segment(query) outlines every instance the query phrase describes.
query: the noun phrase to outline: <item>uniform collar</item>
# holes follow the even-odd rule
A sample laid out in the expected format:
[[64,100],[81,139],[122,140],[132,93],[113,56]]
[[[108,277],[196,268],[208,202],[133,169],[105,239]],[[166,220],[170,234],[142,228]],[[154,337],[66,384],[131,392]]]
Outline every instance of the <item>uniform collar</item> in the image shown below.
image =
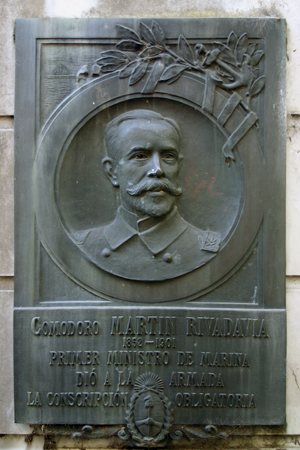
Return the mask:
[[115,250],[136,235],[138,235],[141,240],[151,252],[155,255],[164,250],[180,236],[185,231],[189,224],[183,220],[179,214],[176,207],[166,216],[161,219],[147,217],[140,219],[135,215],[126,210],[122,206],[118,210],[116,218],[110,225],[105,228],[104,233],[106,239],[112,250]]

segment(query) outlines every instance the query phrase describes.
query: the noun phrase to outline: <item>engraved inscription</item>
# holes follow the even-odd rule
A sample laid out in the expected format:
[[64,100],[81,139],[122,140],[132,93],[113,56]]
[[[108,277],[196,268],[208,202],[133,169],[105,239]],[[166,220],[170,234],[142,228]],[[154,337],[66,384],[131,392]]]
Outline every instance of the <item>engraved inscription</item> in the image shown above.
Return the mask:
[[218,352],[214,353],[208,352],[201,352],[201,356],[200,363],[201,366],[205,365],[215,367],[250,367],[249,360],[247,353],[234,353]]
[[170,360],[170,354],[166,351],[162,352],[158,351],[119,351],[113,350],[115,351],[108,351],[107,360],[108,365],[114,364],[116,366],[121,365],[168,365]]
[[41,406],[43,405],[41,400],[41,396],[40,392],[27,392],[27,406]]
[[100,330],[98,321],[91,322],[93,321],[85,320],[76,322],[64,320],[62,321],[43,321],[39,316],[32,318],[31,325],[31,333],[36,336],[73,336],[75,335],[84,336],[99,335]]
[[191,386],[196,387],[220,387],[218,388],[224,387],[223,375],[220,373],[217,374],[213,373],[208,373],[202,372],[201,374],[197,372],[172,372],[170,381],[169,386],[179,387],[180,386],[187,387]]
[[67,406],[72,407],[96,407],[103,406],[104,408],[111,407],[119,407],[126,408],[128,404],[128,393],[108,392],[97,392],[92,391],[88,392],[48,392],[46,395],[46,399],[48,406],[63,407]]
[[51,366],[55,365],[62,366],[87,365],[100,365],[100,356],[98,351],[50,351],[50,358],[49,365]]
[[235,318],[237,319],[226,318],[222,319],[213,317],[186,317],[186,336],[196,336],[203,337],[201,336],[222,337],[238,337],[269,338],[266,321],[264,319],[260,320],[252,318]]
[[[128,393],[121,390],[133,387],[133,373],[135,366],[159,366],[170,367],[168,386],[172,389],[195,388],[226,389],[227,374],[219,372],[209,372],[190,369],[183,371],[174,370],[174,366],[190,368],[192,366],[241,369],[250,369],[250,359],[248,353],[219,351],[215,352],[206,351],[202,348],[200,352],[177,349],[177,329],[185,329],[187,339],[197,339],[198,337],[221,338],[247,337],[256,338],[268,337],[266,319],[238,318],[234,319],[214,317],[191,317],[181,318],[176,316],[136,315],[113,315],[108,325],[107,331],[119,349],[111,349],[102,357],[99,350],[61,350],[57,349],[49,351],[48,364],[52,367],[73,367],[77,369],[74,373],[73,384],[78,388],[94,387],[100,383],[104,386],[111,386],[116,392],[86,391],[58,393],[50,391],[42,401],[42,394],[38,392],[27,392],[27,406],[41,406],[44,402],[50,406],[111,407],[128,405]],[[83,320],[79,321],[43,321],[39,315],[31,319],[31,331],[34,335],[43,337],[54,336],[63,338],[87,336],[97,336],[102,327],[98,321]],[[251,408],[255,407],[254,397],[248,394],[236,394],[226,393],[216,394],[175,392],[174,397],[174,404],[179,407],[234,407]],[[117,379],[111,369],[111,365],[117,372]],[[103,373],[103,365],[107,366],[107,371]],[[85,371],[82,366],[91,367]],[[146,346],[154,349],[145,350]]]
[[165,335],[168,336],[176,334],[176,317],[165,316],[137,316],[135,317],[129,316],[127,320],[124,316],[113,316],[111,322],[111,335],[145,335],[154,336],[158,335],[161,336]]
[[177,407],[193,407],[191,408],[199,407],[226,408],[256,408],[255,398],[253,394],[236,394],[228,393],[230,394],[222,393],[215,394],[205,393],[177,393],[175,396],[175,403]]

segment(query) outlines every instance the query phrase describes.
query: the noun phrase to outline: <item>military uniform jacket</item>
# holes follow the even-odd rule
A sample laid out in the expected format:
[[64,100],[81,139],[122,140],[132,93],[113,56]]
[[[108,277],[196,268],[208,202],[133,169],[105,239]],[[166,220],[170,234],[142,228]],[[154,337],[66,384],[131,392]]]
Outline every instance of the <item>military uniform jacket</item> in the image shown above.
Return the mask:
[[180,276],[202,266],[215,256],[219,249],[221,238],[220,233],[199,229],[186,222],[179,214],[176,207],[166,216],[161,219],[149,217],[141,219],[120,206],[113,222],[105,226],[79,232],[76,236],[76,240],[81,249],[92,262],[102,269],[117,276],[132,280],[153,281],[159,281]]

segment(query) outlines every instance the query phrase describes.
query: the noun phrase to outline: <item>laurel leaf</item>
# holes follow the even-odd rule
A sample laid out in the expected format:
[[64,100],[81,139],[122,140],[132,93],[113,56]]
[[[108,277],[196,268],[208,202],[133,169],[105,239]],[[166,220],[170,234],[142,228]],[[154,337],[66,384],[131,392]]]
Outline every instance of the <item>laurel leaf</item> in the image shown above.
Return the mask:
[[129,28],[119,24],[116,25],[116,26],[118,33],[119,36],[124,39],[127,39],[136,41],[140,41],[140,38],[137,33],[133,30]]
[[129,81],[129,85],[133,85],[140,81],[141,79],[145,74],[147,70],[149,63],[149,61],[141,61],[141,63],[140,61],[135,69],[134,69]]
[[157,85],[164,70],[165,66],[164,62],[162,60],[158,59],[154,63],[152,68],[148,79],[142,91],[142,94],[150,94],[154,92],[155,88]]
[[253,54],[252,58],[252,62],[254,66],[258,64],[264,54],[265,53],[261,50],[258,51],[257,51]]
[[110,64],[123,63],[123,64],[127,61],[124,59],[122,59],[111,56],[106,56],[101,58],[96,61],[99,65]]
[[152,57],[156,56],[160,54],[162,50],[160,47],[154,46],[150,46],[152,47],[146,47],[146,49],[141,52],[139,56],[143,58],[144,57]]
[[192,50],[186,39],[185,39],[183,35],[179,35],[178,42],[178,48],[180,53],[186,61],[187,61],[192,64],[194,63],[194,59]]
[[124,64],[124,62],[120,63],[112,64],[105,64],[101,66],[101,71],[102,73],[106,73],[113,72],[121,68]]
[[166,67],[167,66],[168,66],[174,63],[175,59],[170,55],[166,53],[162,53],[160,56],[160,57],[163,61]]
[[159,24],[155,21],[152,21],[152,32],[154,36],[156,41],[159,45],[164,46],[165,42],[165,38],[164,33],[162,29]]
[[248,46],[248,48],[247,52],[249,56],[252,56],[254,53],[256,49],[257,45],[258,44],[252,44]]
[[125,58],[125,54],[123,52],[116,50],[107,50],[109,51],[104,51],[100,53],[101,58],[106,57],[114,57],[122,59],[122,58],[124,59]]
[[128,64],[122,69],[120,70],[119,74],[119,78],[121,79],[129,77],[133,72],[134,70],[137,66],[139,64],[138,61],[133,61]]
[[259,71],[258,68],[255,68],[252,73],[253,73],[253,78],[254,80],[258,78]]
[[219,50],[221,51],[220,55],[220,59],[221,59],[224,61],[229,63],[230,64],[235,65],[236,63],[236,59],[234,54],[232,50],[227,46],[220,42],[214,42],[214,44],[218,46]]
[[175,82],[181,77],[182,73],[180,73],[178,74],[172,78],[167,81],[167,84],[171,84]]
[[175,77],[180,76],[187,67],[182,65],[176,64],[172,64],[165,69],[160,78],[160,81],[168,81]]
[[248,40],[247,33],[243,33],[239,38],[236,45],[235,51],[236,57],[239,63],[242,63],[244,53],[248,52],[247,51],[248,45]]
[[149,27],[142,22],[140,22],[140,30],[141,38],[148,42],[149,43],[155,45],[156,43],[155,38],[152,32]]
[[265,85],[265,76],[261,76],[261,77],[255,80],[251,87],[250,92],[251,97],[253,97],[261,92]]
[[233,52],[236,46],[237,41],[237,37],[235,33],[232,30],[231,32],[228,36],[227,41],[227,45]]
[[125,55],[125,56],[128,60],[133,61],[137,59],[138,57],[137,53],[131,52],[127,52],[123,54]]
[[144,46],[144,44],[138,41],[132,40],[123,40],[116,44],[116,47],[124,51],[140,51]]

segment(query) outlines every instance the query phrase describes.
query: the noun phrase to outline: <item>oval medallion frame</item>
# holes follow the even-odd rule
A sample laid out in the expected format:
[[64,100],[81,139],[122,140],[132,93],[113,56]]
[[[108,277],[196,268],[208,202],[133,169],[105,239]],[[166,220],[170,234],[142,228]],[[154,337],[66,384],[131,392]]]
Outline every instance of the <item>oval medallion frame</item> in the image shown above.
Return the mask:
[[[34,185],[36,193],[35,210],[40,237],[43,245],[51,257],[64,273],[81,286],[103,299],[150,303],[164,302],[185,299],[196,299],[203,292],[214,286],[239,264],[250,248],[261,225],[262,219],[263,188],[262,184],[263,156],[254,130],[250,129],[237,146],[244,174],[244,193],[238,218],[234,222],[229,234],[225,236],[219,253],[205,265],[177,278],[164,281],[134,281],[114,276],[97,267],[80,249],[64,223],[58,205],[58,180],[63,157],[76,133],[92,118],[101,111],[114,105],[136,98],[146,98],[140,94],[142,82],[129,87],[126,80],[120,80],[116,74],[94,80],[80,88],[62,102],[45,125],[36,157],[34,171]],[[213,115],[208,113],[202,107],[205,83],[203,79],[192,74],[184,74],[176,83],[169,85],[160,83],[155,94],[148,97],[167,98],[193,107],[208,117],[226,138],[235,130],[236,124],[241,123],[247,114],[241,106],[237,107],[233,117],[222,128],[216,120],[229,94],[218,88],[215,92]]]

